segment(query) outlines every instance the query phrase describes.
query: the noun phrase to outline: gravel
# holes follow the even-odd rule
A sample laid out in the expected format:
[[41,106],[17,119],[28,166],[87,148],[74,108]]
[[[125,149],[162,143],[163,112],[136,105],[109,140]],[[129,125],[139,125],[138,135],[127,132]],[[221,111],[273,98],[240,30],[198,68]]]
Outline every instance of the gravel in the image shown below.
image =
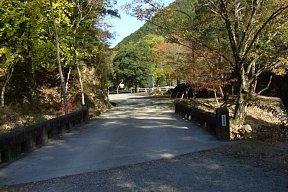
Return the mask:
[[[267,144],[258,143],[242,144],[237,144],[229,145],[215,149],[182,155],[177,157],[158,160],[137,164],[92,172],[70,176],[57,178],[45,181],[4,187],[0,191],[58,192],[67,191],[71,192],[92,191],[116,192],[135,191],[147,192],[158,191],[168,192],[189,191],[238,191],[260,192],[280,191],[288,191],[288,171],[282,168],[283,164],[278,166],[279,162],[275,161],[275,158],[270,161],[271,157],[268,158],[267,154],[262,151],[265,148],[271,150],[277,149],[281,157],[288,156],[284,149],[279,151],[279,146],[269,147],[262,147]],[[261,150],[255,150],[247,155],[246,149],[251,150],[252,146],[260,147]],[[273,157],[278,156],[274,152]],[[276,163],[277,165],[269,166]],[[261,155],[264,155],[262,159]]]

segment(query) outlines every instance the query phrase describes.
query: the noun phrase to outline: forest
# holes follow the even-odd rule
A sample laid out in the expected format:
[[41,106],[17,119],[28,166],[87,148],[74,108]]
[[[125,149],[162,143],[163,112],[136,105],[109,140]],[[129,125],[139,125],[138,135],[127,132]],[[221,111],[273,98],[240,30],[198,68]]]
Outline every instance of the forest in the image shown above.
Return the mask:
[[1,131],[4,132],[9,129],[18,127],[52,118],[58,115],[65,114],[84,105],[89,105],[90,109],[98,114],[107,107],[108,103],[106,88],[107,79],[111,73],[111,68],[109,67],[110,53],[108,41],[111,36],[109,30],[109,25],[104,22],[105,16],[118,17],[117,10],[112,10],[115,2],[108,0],[66,0],[62,1],[48,0],[6,0],[0,2],[0,74],[1,106],[0,117]]
[[288,4],[286,0],[239,0],[235,1],[213,0],[177,0],[165,8],[162,1],[152,0],[131,0],[121,7],[129,14],[147,22],[144,26],[134,33],[127,37],[113,49],[109,48],[109,39],[114,38],[109,30],[109,23],[105,23],[105,17],[120,17],[117,10],[113,8],[116,2],[112,0],[66,0],[62,1],[50,0],[9,0],[0,2],[0,80],[1,100],[0,123],[3,131],[8,130],[12,127],[20,127],[30,123],[42,121],[80,108],[84,105],[88,105],[93,114],[98,115],[109,106],[107,88],[117,88],[120,83],[124,83],[127,89],[135,89],[148,86],[147,78],[153,74],[155,86],[177,85],[179,83],[189,84],[195,98],[199,92],[205,90],[216,99],[217,106],[228,105],[233,107],[231,114],[233,124],[239,129],[243,128],[246,123],[248,108],[252,102],[256,102],[259,95],[273,96],[280,97],[287,108],[288,94],[287,80],[288,56]]
[[[116,48],[117,52],[113,60],[114,69],[120,71],[115,74],[118,82],[126,81],[129,87],[146,86],[134,70],[138,80],[130,73],[130,67],[140,69],[144,64],[150,66],[149,71],[143,71],[142,79],[146,79],[149,75],[153,74],[155,78],[155,86],[162,86],[181,83],[185,83],[191,86],[194,97],[201,91],[205,90],[216,98],[216,106],[233,106],[231,112],[232,121],[236,129],[242,129],[246,126],[247,114],[250,106],[256,103],[264,103],[269,106],[274,101],[259,101],[261,95],[281,97],[281,103],[283,109],[283,102],[287,106],[288,97],[287,92],[288,42],[288,25],[287,21],[288,11],[288,2],[283,0],[272,1],[254,0],[250,1],[242,0],[233,1],[195,0],[177,0],[169,6],[165,8],[161,2],[153,0],[143,1],[134,0],[123,6],[129,14],[147,22],[143,27],[123,40]],[[218,97],[224,102],[218,102]],[[287,124],[286,119],[282,122]]]

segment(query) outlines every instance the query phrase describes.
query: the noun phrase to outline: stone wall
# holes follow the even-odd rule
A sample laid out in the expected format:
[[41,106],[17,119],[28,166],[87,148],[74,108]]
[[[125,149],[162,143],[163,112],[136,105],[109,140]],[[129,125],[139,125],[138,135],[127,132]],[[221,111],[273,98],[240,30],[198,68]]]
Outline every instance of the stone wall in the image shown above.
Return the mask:
[[89,111],[87,107],[83,107],[83,109],[79,111],[70,113],[66,115],[60,116],[56,118],[33,125],[22,128],[8,133],[0,136],[0,167],[4,166],[11,162],[16,160],[22,157],[26,154],[46,144],[50,139],[54,139],[67,132],[74,127],[81,125],[89,121]]

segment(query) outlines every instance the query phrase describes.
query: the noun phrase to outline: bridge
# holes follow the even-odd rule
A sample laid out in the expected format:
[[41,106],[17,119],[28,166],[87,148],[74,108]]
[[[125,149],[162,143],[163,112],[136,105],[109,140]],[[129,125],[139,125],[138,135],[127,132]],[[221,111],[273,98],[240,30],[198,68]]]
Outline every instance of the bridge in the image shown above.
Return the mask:
[[140,93],[136,94],[130,94],[110,95],[110,100],[118,105],[109,111],[103,114],[97,119],[87,124],[64,135],[59,139],[50,141],[48,145],[38,149],[23,158],[16,161],[5,167],[0,170],[0,186],[39,181],[63,176],[79,174],[88,172],[126,165],[138,163],[159,159],[171,158],[183,154],[214,148],[226,143],[218,140],[203,129],[192,123],[184,120],[179,116],[174,113],[174,108],[171,101],[150,98],[146,93]]

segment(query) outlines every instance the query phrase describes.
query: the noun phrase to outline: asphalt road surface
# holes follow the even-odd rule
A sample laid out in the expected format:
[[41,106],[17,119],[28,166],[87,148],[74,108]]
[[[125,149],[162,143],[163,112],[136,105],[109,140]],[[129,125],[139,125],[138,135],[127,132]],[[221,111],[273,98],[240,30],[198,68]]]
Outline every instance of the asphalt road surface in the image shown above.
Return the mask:
[[84,173],[116,167],[144,162],[159,159],[168,159],[183,154],[205,150],[218,147],[226,143],[216,140],[215,137],[196,125],[186,121],[174,114],[174,110],[171,102],[149,98],[142,94],[127,94],[123,95],[111,95],[109,99],[118,105],[100,116],[97,120],[93,121],[66,134],[61,139],[51,141],[48,145],[36,150],[22,159],[16,161],[4,168],[0,169],[0,186],[32,182],[54,178]]

